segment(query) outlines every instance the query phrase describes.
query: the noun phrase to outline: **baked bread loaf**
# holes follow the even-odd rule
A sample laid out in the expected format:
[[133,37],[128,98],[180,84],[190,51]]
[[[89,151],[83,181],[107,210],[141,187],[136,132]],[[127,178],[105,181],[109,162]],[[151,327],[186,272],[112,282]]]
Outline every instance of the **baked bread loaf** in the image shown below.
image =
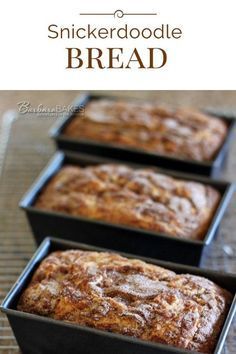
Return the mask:
[[177,274],[172,271],[134,259],[128,259],[112,253],[82,251],[78,250],[52,252],[39,266],[26,290],[22,294],[17,307],[21,311],[49,317],[54,319],[67,321],[82,325],[135,337],[145,340],[166,344],[190,350],[206,353],[211,353],[215,346],[232,298],[229,292],[221,288],[206,278],[187,274]]
[[224,121],[218,118],[190,109],[184,109],[180,108],[175,110],[164,108],[156,104],[98,99],[90,101],[86,106],[84,112],[76,115],[74,119],[64,128],[63,134],[75,138],[84,138],[101,142],[115,144],[148,151],[154,153],[185,159],[201,161],[208,161],[213,159],[223,142],[227,132],[227,127]]
[[210,186],[191,181],[178,180],[150,169],[134,169],[124,165],[101,165],[85,167],[71,166],[65,166],[51,179],[37,199],[35,206],[38,208],[76,215],[109,222],[163,233],[181,238],[196,239],[203,239],[210,222],[220,199],[220,193]]

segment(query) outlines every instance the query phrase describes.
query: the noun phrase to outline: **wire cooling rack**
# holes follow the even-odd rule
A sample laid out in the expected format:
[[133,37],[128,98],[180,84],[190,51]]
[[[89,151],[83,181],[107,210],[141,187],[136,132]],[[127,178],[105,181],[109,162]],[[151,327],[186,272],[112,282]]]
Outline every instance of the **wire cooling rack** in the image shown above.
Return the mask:
[[[40,117],[33,115],[22,116],[18,117],[12,112],[8,112],[3,118],[0,128],[0,236],[0,302],[2,300],[13,284],[32,255],[36,247],[33,240],[30,230],[23,212],[18,207],[18,202],[49,159],[54,150],[53,144],[48,137],[48,130],[57,118],[55,117]],[[235,195],[225,216],[217,238],[209,249],[204,259],[203,266],[209,268],[227,271],[236,273],[236,237],[235,233],[236,227],[236,197]],[[19,353],[18,347],[6,317],[0,313],[0,353]],[[236,180],[236,141],[232,144],[228,164],[223,177],[231,181]],[[223,351],[224,354],[231,354],[236,353],[236,320],[234,323],[227,338]]]

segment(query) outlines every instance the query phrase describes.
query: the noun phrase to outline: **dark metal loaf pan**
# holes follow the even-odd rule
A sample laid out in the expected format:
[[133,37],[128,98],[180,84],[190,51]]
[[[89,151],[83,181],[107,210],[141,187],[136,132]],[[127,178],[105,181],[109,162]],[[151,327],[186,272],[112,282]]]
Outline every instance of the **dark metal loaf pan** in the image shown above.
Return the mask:
[[[94,251],[104,251],[104,249],[100,249],[83,244],[69,242],[52,238],[46,238],[38,249],[29,263],[3,302],[1,309],[7,316],[14,333],[19,346],[24,354],[56,354],[60,353],[67,354],[112,354],[161,354],[176,353],[180,354],[189,353],[193,354],[194,352],[176,348],[169,346],[141,340],[126,336],[107,332],[40,316],[21,312],[16,309],[19,299],[22,293],[27,286],[34,272],[40,263],[49,253],[57,250],[74,249],[78,249]],[[147,262],[159,265],[172,270],[178,273],[188,273],[206,277],[229,291],[235,295],[236,289],[236,276],[204,269],[205,270],[172,263],[158,261],[146,258],[138,257]],[[236,306],[236,296],[233,300],[213,354],[218,354],[221,352],[235,312]],[[132,256],[127,254],[122,254],[127,257],[132,259]]]
[[[199,265],[204,248],[209,245],[216,233],[221,220],[231,198],[234,188],[232,184],[224,182],[212,180],[205,177],[189,175],[162,169],[153,168],[158,171],[177,178],[198,181],[202,183],[211,185],[220,191],[222,198],[204,238],[202,241],[182,239],[155,232],[133,227],[119,225],[78,216],[73,216],[63,213],[55,212],[44,210],[34,207],[34,204],[39,194],[53,175],[58,172],[63,165],[70,164],[76,164],[83,166],[114,162],[111,160],[93,156],[69,152],[57,152],[43,171],[36,181],[23,198],[20,205],[26,212],[30,224],[38,244],[48,235],[52,234],[59,238],[65,238],[74,241],[83,242],[101,247],[105,247],[117,250],[154,258],[194,265]],[[125,163],[134,167],[144,167],[136,164]]]
[[[232,138],[233,129],[235,125],[235,117],[226,116],[222,113],[212,113],[210,114],[225,120],[228,127],[228,133],[220,149],[213,160],[208,162],[204,161],[202,162],[174,157],[163,156],[157,153],[153,153],[135,148],[127,147],[115,144],[100,142],[83,138],[74,138],[66,136],[63,131],[67,124],[74,118],[75,114],[73,111],[67,114],[51,129],[50,134],[55,141],[57,146],[60,150],[68,150],[98,155],[127,161],[136,162],[140,164],[150,165],[155,165],[159,167],[197,174],[215,177],[219,176],[226,162],[229,149],[229,145]],[[95,99],[105,98],[114,100],[116,98],[107,97],[103,96],[83,95],[72,104],[74,108],[77,112],[84,108],[86,110],[86,105],[90,100]]]

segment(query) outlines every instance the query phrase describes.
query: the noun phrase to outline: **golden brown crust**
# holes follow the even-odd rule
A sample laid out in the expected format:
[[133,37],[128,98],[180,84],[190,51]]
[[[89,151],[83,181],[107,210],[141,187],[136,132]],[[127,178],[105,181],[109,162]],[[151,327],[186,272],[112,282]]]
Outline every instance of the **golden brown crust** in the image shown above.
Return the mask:
[[79,251],[75,250],[53,252],[40,265],[36,271],[28,287],[24,292],[18,304],[18,310],[62,320],[100,329],[179,347],[200,352],[209,353],[213,350],[227,313],[232,297],[230,293],[205,278],[187,274],[177,274],[172,271],[134,259],[131,260],[112,253]]
[[122,101],[116,101],[102,99],[98,100],[93,100],[86,105],[84,114],[79,114],[68,124],[63,133],[68,136],[76,138],[84,138],[102,142],[111,143],[146,150],[155,153],[186,159],[191,159],[201,161],[207,161],[212,160],[224,141],[227,131],[227,127],[223,120],[205,114],[195,110],[181,108],[173,110],[149,103],[138,103]]
[[220,193],[210,186],[191,181],[178,180],[150,169],[133,169],[124,165],[110,165],[91,166],[83,168],[76,166],[64,166],[49,182],[37,200],[35,206],[42,209],[51,210],[115,223],[163,233],[181,238],[198,239],[203,239],[210,222],[220,199]]

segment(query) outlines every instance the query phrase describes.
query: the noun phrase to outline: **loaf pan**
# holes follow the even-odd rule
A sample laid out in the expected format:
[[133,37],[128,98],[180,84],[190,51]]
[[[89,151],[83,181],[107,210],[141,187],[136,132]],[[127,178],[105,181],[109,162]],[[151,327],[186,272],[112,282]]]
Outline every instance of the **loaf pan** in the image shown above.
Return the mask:
[[[117,250],[154,258],[194,265],[199,265],[205,247],[210,244],[216,233],[221,220],[232,195],[234,188],[232,184],[224,182],[216,181],[203,177],[184,174],[167,170],[153,168],[158,171],[177,178],[198,181],[215,187],[221,194],[221,200],[205,236],[204,240],[189,240],[165,235],[160,233],[133,227],[114,224],[103,221],[94,220],[84,217],[67,215],[68,214],[44,210],[35,207],[34,204],[39,194],[52,176],[59,171],[63,165],[74,164],[85,166],[103,163],[108,163],[115,162],[104,158],[70,152],[57,152],[36,181],[23,198],[19,205],[25,210],[34,234],[38,245],[46,235],[53,235],[59,238],[65,238],[74,241],[89,243],[101,247],[106,247]],[[136,164],[125,163],[133,167],[142,167]]]
[[[22,312],[16,309],[20,296],[29,283],[34,272],[42,260],[50,253],[57,250],[76,249],[95,251],[104,251],[104,249],[97,248],[83,244],[76,243],[50,238],[46,238],[38,249],[29,263],[3,302],[1,309],[7,316],[14,333],[19,346],[24,354],[56,354],[61,353],[72,354],[76,353],[79,354],[135,354],[161,354],[176,353],[180,354],[187,353],[192,354],[196,352],[175,348],[171,346],[145,341],[122,335],[107,332],[49,318]],[[188,273],[206,277],[232,293],[234,297],[213,353],[217,354],[221,353],[222,349],[234,315],[236,307],[236,276],[218,272],[171,263],[158,261],[146,258],[137,257],[147,262],[165,267],[179,273]],[[132,258],[129,254],[123,254],[125,257]]]
[[[135,162],[147,165],[155,165],[159,167],[208,176],[214,177],[218,177],[223,169],[227,160],[230,142],[233,134],[233,129],[235,125],[235,117],[231,117],[227,115],[210,112],[211,114],[224,120],[228,127],[228,133],[220,149],[212,161],[204,161],[202,162],[174,157],[163,156],[157,153],[148,152],[134,148],[108,143],[104,143],[84,138],[75,138],[66,136],[63,131],[67,124],[74,118],[75,114],[73,111],[67,114],[51,128],[50,135],[55,141],[57,146],[60,150],[68,150],[93,154],[128,161]],[[74,111],[77,112],[86,109],[86,104],[91,100],[104,98],[109,99],[115,99],[108,97],[94,95],[84,95],[77,99],[72,105],[74,107]]]

